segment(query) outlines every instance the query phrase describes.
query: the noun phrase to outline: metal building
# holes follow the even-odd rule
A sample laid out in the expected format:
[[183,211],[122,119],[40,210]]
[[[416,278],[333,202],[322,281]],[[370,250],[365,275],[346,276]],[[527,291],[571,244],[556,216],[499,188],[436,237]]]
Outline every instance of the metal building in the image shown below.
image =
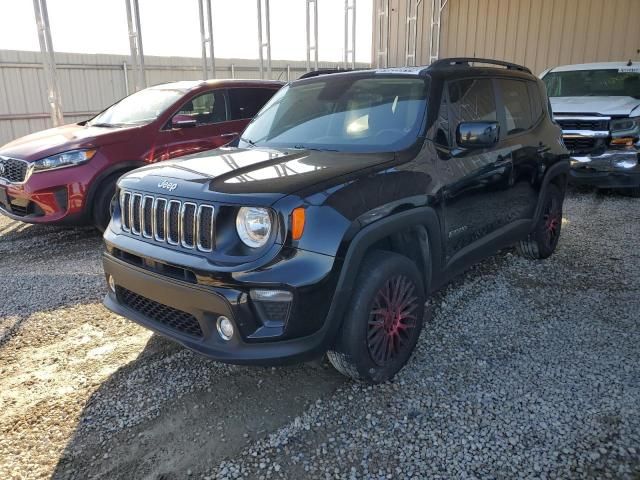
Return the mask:
[[548,67],[564,64],[603,61],[640,60],[640,23],[638,19],[640,0],[374,0],[373,23],[372,62],[373,66],[386,66],[425,65],[437,57],[472,56],[500,59],[524,64],[538,74]]

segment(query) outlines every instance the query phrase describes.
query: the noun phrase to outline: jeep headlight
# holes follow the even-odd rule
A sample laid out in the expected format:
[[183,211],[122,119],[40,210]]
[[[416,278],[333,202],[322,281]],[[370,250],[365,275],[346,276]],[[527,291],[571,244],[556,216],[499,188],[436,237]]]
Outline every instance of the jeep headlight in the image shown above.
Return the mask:
[[253,248],[258,248],[264,246],[267,242],[270,236],[272,225],[270,214],[268,209],[256,207],[241,207],[236,218],[236,227],[238,235],[244,244]]
[[33,162],[33,173],[37,172],[61,168],[73,166],[82,164],[90,160],[95,155],[96,151],[95,149],[82,149],[80,150],[73,150],[53,155]]

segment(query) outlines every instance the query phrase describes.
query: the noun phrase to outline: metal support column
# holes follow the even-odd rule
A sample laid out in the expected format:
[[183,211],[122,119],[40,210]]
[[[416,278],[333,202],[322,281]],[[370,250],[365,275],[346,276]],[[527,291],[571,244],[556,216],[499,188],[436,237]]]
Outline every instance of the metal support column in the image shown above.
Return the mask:
[[[265,78],[264,69],[264,64],[265,50],[266,48],[267,78],[271,79],[272,75],[271,62],[270,29],[270,19],[269,8],[270,0],[257,0],[258,24],[259,53],[260,69],[260,75],[263,80]],[[264,1],[265,23],[265,27],[266,41],[263,42],[263,27],[262,4]]]
[[[344,21],[344,69],[349,68],[349,61],[351,64],[351,68],[355,68],[355,58],[356,36],[356,0],[345,0]],[[351,22],[349,22],[349,12],[351,12]]]
[[142,41],[138,0],[125,0],[129,35],[129,39],[132,62],[135,80],[134,83],[134,89],[137,91],[146,88],[146,83],[144,61],[144,55]]
[[378,0],[379,7],[377,12],[378,24],[378,42],[376,54],[376,66],[380,68],[389,66],[388,65],[389,35],[389,0]]
[[[311,53],[313,50],[314,56],[314,70],[318,70],[318,7],[317,0],[306,0],[306,41],[307,48],[306,67],[307,71],[311,71]],[[311,26],[313,26],[313,44],[311,44]],[[311,21],[311,11],[313,11],[313,24]],[[313,4],[313,10],[311,10],[311,4]]]
[[422,1],[423,0],[407,0],[406,28],[405,49],[405,66],[416,66],[417,35],[417,24],[419,7]]
[[48,90],[47,94],[51,112],[51,119],[54,126],[58,126],[64,123],[60,93],[57,76],[55,56],[49,24],[47,5],[45,0],[33,0],[35,16],[42,59],[43,66]]
[[432,0],[430,33],[429,56],[429,63],[433,62],[439,58],[441,30],[441,21],[442,13],[447,4],[448,0]]
[[[206,12],[205,9],[204,0],[198,0],[200,22],[201,42],[202,64],[203,79],[212,78],[216,77],[213,35],[212,20],[212,13],[211,0],[206,0]],[[209,54],[211,66],[211,70],[209,73],[207,54],[207,43],[209,48]]]

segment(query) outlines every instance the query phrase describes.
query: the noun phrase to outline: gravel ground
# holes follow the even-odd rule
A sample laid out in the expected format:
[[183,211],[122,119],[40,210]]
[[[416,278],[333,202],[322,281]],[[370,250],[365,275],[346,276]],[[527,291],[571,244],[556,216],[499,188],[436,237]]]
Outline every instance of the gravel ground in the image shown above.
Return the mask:
[[0,217],[0,463],[0,478],[143,478],[167,480],[185,478],[613,478],[640,479],[640,202],[615,195],[571,192],[565,206],[565,220],[558,252],[546,262],[528,262],[508,250],[478,265],[431,300],[431,314],[410,364],[390,383],[374,387],[347,382],[323,362],[273,369],[228,366],[205,360],[107,311],[99,304],[105,288],[99,261],[100,238],[90,230],[28,226]]

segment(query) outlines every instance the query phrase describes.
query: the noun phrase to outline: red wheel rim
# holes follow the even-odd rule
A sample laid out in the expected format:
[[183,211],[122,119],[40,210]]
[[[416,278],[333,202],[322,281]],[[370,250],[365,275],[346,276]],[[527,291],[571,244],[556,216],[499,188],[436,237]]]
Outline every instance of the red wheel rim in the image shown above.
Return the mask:
[[543,216],[545,237],[547,242],[547,245],[551,247],[555,244],[559,236],[561,224],[561,213],[559,208],[557,199],[551,198],[547,204]]
[[418,306],[417,298],[414,294],[415,290],[415,285],[407,276],[399,275],[388,279],[375,295],[368,322],[367,342],[370,355],[376,364],[382,366],[394,360],[404,349],[410,341],[412,331],[415,327],[417,319],[415,311]]

